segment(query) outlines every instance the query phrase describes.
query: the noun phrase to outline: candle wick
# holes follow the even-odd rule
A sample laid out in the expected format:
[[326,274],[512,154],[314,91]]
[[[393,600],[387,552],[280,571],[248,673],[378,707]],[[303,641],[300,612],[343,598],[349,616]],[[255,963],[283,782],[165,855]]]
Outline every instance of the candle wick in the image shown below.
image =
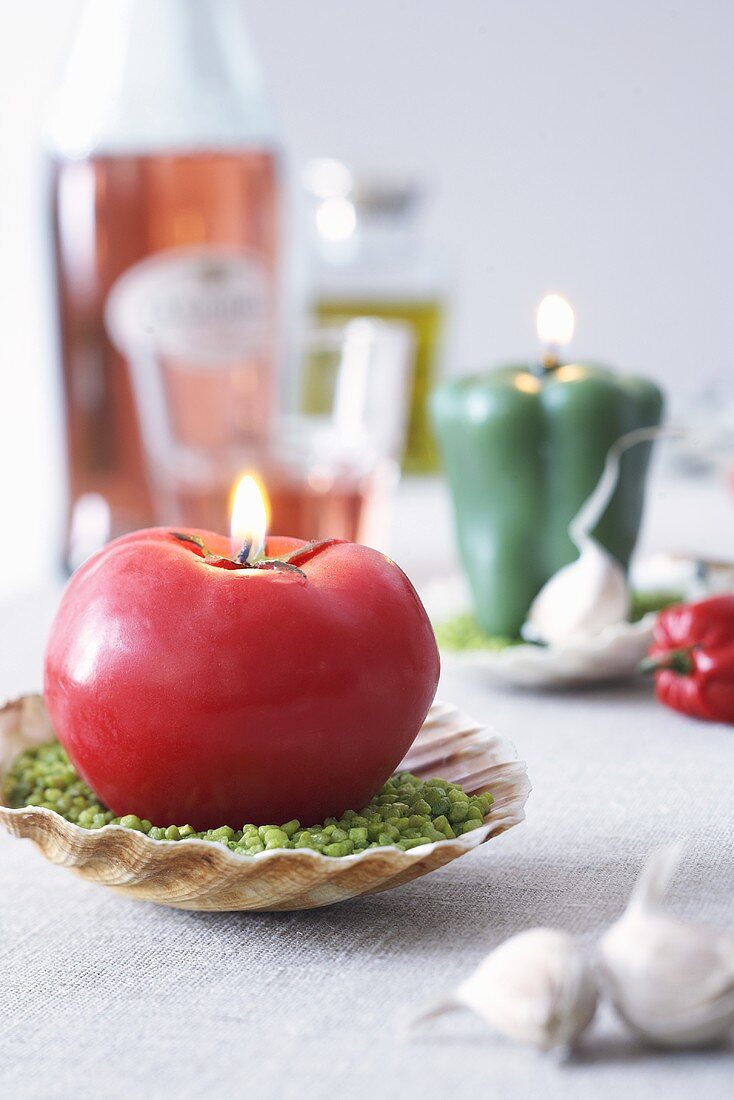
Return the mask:
[[252,540],[246,539],[243,544],[242,548],[236,558],[237,563],[245,566],[249,564],[249,555],[252,548]]
[[560,360],[557,347],[554,345],[548,345],[544,352],[541,362],[542,367],[544,371],[551,371],[557,369],[560,365]]

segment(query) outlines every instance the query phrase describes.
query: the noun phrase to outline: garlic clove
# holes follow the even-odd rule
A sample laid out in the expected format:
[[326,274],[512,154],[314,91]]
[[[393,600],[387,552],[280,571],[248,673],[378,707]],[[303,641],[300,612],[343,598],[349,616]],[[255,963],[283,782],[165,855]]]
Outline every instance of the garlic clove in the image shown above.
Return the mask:
[[422,1022],[459,1007],[469,1007],[494,1030],[506,1037],[544,1049],[572,1044],[588,1026],[596,1011],[597,993],[592,971],[575,940],[565,933],[547,928],[538,928],[521,933],[506,941],[488,955],[473,974],[459,985],[451,996],[420,1017],[417,1022]]
[[666,913],[660,906],[680,855],[680,846],[673,846],[654,853],[646,865],[626,912],[606,933],[600,943],[600,968],[602,979],[619,1014],[633,1030],[656,1045],[675,1046],[699,1045],[723,1037],[734,1028],[734,934],[702,924],[682,921]]
[[679,434],[678,429],[654,428],[636,429],[621,436],[609,448],[601,475],[595,487],[570,522],[568,528],[569,538],[579,551],[579,558],[562,568],[547,581],[532,604],[521,634],[529,641],[555,646],[578,640],[586,641],[611,625],[622,622],[629,616],[630,595],[625,572],[620,564],[591,535],[607,509],[618,484],[622,455],[631,447],[672,434]]
[[584,537],[580,542],[579,558],[557,571],[543,587],[533,602],[522,630],[523,635],[527,640],[555,646],[576,640],[585,640],[598,634],[608,626],[623,621],[628,617],[630,606],[630,595],[625,573],[620,564],[592,538]]

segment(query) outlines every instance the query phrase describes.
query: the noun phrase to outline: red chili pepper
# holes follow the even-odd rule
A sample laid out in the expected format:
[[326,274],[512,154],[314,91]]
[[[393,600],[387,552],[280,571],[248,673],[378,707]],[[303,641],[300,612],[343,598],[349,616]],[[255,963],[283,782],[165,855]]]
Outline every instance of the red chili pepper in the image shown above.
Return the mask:
[[734,595],[720,595],[689,605],[674,606],[660,613],[654,632],[654,641],[644,668],[655,672],[656,696],[663,704],[688,715],[703,719],[734,724]]

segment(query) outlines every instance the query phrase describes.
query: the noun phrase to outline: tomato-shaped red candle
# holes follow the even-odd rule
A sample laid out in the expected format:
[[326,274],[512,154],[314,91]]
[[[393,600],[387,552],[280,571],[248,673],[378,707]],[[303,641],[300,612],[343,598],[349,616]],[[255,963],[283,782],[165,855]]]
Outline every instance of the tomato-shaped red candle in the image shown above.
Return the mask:
[[227,824],[279,823],[296,817],[305,825],[363,806],[396,768],[420,729],[435,694],[440,662],[430,621],[410,581],[392,561],[372,549],[336,539],[310,545],[294,539],[268,538],[264,557],[254,558],[252,537],[236,558],[229,538],[203,531],[155,528],[120,537],[88,560],[70,580],[50,635],[45,664],[45,699],[56,733],[81,776],[116,814],[135,814],[156,824],[187,823],[200,830]]

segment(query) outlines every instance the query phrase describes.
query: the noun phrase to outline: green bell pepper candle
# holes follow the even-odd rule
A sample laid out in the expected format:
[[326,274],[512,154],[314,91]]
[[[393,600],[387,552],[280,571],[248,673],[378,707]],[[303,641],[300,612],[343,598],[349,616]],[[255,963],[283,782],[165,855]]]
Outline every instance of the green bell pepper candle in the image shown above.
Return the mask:
[[[663,401],[657,385],[643,379],[619,376],[601,366],[569,364],[536,369],[523,365],[500,368],[486,374],[447,381],[433,393],[432,413],[453,498],[459,546],[471,589],[479,623],[487,634],[517,636],[538,591],[556,571],[579,555],[568,534],[568,524],[598,482],[609,446],[628,430],[659,424]],[[619,485],[593,535],[627,568],[638,535],[650,444],[639,444],[623,456]]]

